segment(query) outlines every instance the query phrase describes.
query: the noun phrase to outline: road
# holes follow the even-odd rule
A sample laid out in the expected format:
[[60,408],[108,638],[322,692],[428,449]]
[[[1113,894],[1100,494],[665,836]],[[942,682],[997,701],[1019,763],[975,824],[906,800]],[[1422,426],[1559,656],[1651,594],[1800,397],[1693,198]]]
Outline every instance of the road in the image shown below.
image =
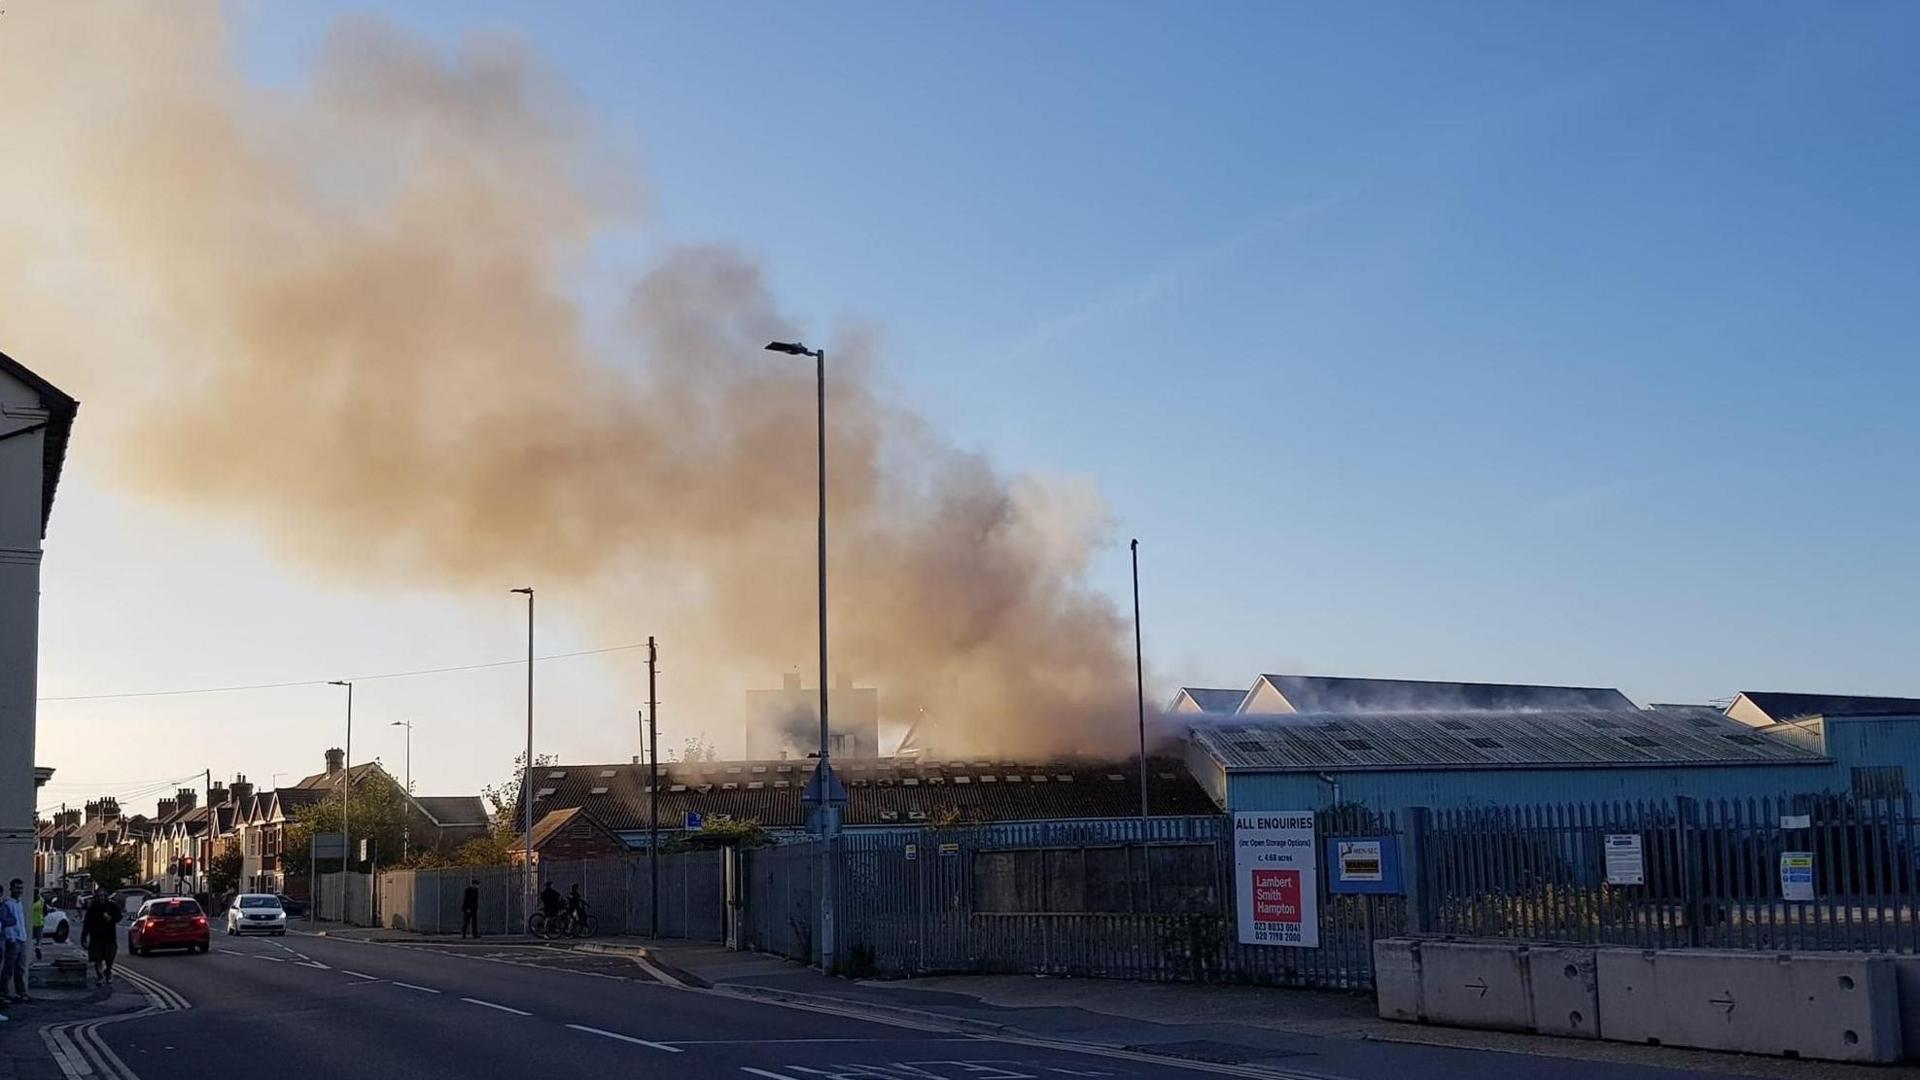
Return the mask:
[[1247,1075],[1247,1071],[938,1031],[683,987],[625,957],[588,956],[540,946],[475,948],[390,946],[294,935],[283,938],[216,938],[210,955],[122,956],[123,966],[156,1003],[145,1015],[99,1027],[77,1047],[103,1042],[117,1062],[92,1051],[96,1073],[142,1080],[199,1080],[256,1073],[325,1075],[331,1080],[434,1078],[663,1075],[758,1080],[1036,1080]]

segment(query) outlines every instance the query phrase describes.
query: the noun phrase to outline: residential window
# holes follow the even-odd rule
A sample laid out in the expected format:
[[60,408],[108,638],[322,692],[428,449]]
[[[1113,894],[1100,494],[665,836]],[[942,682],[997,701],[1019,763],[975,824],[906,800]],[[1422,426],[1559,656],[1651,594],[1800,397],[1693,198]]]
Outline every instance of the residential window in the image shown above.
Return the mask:
[[1214,844],[1168,844],[974,851],[972,858],[975,912],[987,913],[1159,913],[1215,912],[1220,909]]

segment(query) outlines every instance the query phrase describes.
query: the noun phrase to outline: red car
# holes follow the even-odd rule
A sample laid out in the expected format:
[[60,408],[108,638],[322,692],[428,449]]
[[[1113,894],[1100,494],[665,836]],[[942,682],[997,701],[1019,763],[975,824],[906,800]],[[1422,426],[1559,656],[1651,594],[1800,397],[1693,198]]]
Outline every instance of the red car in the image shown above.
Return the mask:
[[191,898],[177,897],[161,897],[147,901],[131,924],[128,933],[129,950],[136,956],[149,955],[155,948],[179,948],[206,953],[210,947],[209,920],[199,904]]

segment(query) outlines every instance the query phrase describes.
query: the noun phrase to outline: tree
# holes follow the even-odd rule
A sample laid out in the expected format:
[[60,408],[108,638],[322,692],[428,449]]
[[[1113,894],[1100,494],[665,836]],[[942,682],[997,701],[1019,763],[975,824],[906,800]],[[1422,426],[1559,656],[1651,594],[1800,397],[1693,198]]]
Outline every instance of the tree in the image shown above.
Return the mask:
[[[382,771],[367,770],[352,787],[346,820],[351,847],[348,862],[355,870],[365,867],[358,855],[362,839],[374,841],[373,857],[382,867],[400,864],[411,804],[399,785]],[[341,832],[342,806],[337,790],[324,799],[298,809],[289,823],[286,836],[285,859],[289,872],[303,875],[309,873],[309,845],[315,833]],[[339,860],[322,860],[322,873],[340,869]]]
[[512,852],[517,850],[514,845],[515,836],[496,832],[482,837],[471,839],[449,854],[443,855],[433,852],[425,852],[416,864],[423,868],[475,868],[504,867],[510,865]]
[[[517,836],[520,830],[519,813],[519,796],[525,769],[526,756],[524,752],[515,756],[511,775],[500,784],[483,787],[482,794],[492,808],[492,824],[495,835]],[[534,768],[546,768],[558,762],[557,755],[539,753],[535,758]]]
[[242,853],[238,850],[230,848],[213,858],[207,868],[207,887],[210,892],[217,895],[237,889],[244,865]]
[[138,876],[140,867],[138,862],[131,850],[114,850],[89,862],[88,871],[96,887],[111,892],[123,887]]

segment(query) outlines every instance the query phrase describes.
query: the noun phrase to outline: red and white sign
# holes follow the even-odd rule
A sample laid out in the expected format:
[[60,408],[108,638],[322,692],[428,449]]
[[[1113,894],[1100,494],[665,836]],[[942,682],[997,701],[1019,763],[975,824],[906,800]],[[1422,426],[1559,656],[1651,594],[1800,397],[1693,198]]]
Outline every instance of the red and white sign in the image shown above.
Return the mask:
[[1319,945],[1317,902],[1318,882],[1314,814],[1310,811],[1245,813],[1235,814],[1235,864],[1238,940],[1242,943],[1312,948]]

